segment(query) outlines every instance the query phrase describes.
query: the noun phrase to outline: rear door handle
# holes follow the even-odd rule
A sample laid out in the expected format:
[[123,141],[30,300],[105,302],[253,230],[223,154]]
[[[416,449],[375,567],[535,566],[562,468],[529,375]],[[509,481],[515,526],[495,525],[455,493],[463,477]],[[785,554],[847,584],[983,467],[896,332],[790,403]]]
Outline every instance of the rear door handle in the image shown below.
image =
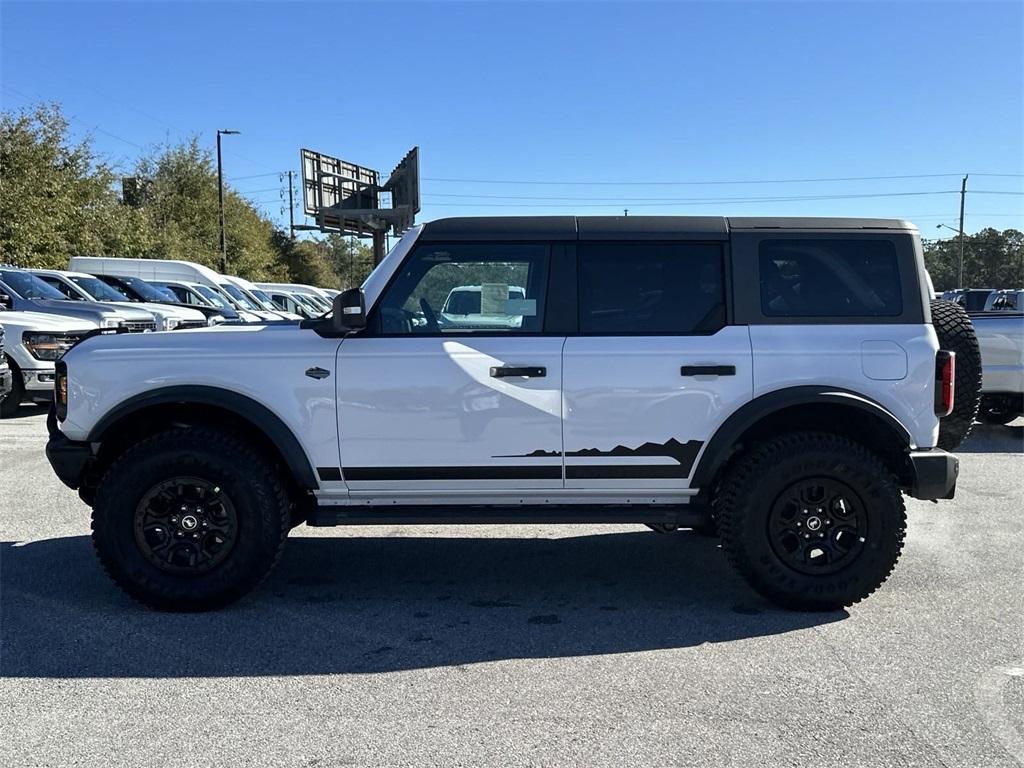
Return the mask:
[[732,376],[736,375],[736,367],[733,365],[698,365],[696,366],[682,366],[680,372],[682,376],[687,377],[706,375],[725,376]]
[[495,378],[516,377],[546,377],[546,367],[536,366],[519,367],[504,366],[500,367],[490,367],[490,376]]

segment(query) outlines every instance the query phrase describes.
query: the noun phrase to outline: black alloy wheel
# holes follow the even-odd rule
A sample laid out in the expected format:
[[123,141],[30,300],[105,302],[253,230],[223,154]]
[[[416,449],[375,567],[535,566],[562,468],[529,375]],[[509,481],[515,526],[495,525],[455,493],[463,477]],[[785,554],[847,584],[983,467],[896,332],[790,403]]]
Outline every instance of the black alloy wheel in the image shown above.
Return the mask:
[[823,575],[837,572],[856,559],[868,537],[868,525],[862,501],[850,487],[834,478],[822,477],[810,477],[791,484],[775,499],[768,516],[767,533],[772,550],[781,561],[797,572],[810,575]]
[[207,572],[219,565],[230,553],[238,536],[238,522],[235,507],[222,488],[211,482],[197,477],[178,477],[158,483],[145,493],[136,508],[134,525],[136,543],[145,558],[162,571],[185,574],[199,574]]

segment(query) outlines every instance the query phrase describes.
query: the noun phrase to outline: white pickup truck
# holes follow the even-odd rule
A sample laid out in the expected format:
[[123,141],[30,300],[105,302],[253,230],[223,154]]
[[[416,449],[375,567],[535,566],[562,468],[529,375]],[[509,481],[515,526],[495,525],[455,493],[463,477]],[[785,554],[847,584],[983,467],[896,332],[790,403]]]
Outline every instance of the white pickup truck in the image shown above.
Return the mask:
[[10,389],[6,397],[0,398],[0,417],[6,418],[14,415],[22,402],[51,402],[53,395],[55,376],[55,363],[62,355],[89,332],[99,328],[98,323],[88,319],[42,313],[34,311],[26,312],[8,310],[0,304],[0,326],[4,330],[0,348],[0,363],[7,362],[7,377],[0,373],[0,378],[8,378]]
[[980,420],[993,424],[1007,424],[1024,414],[1024,313],[1016,312],[996,311],[972,314],[971,318],[981,350],[983,376],[982,381],[982,396],[978,416]]
[[[57,363],[57,395],[46,453],[57,475],[93,508],[93,540],[104,569],[134,598],[162,609],[199,610],[225,605],[255,587],[275,564],[292,525],[494,522],[643,523],[663,532],[681,526],[717,529],[727,559],[757,591],[784,606],[819,610],[851,605],[884,583],[902,550],[906,524],[903,496],[944,500],[954,495],[959,464],[942,429],[957,402],[958,358],[946,344],[949,329],[966,338],[971,324],[931,307],[918,230],[899,220],[688,217],[565,217],[443,219],[409,230],[363,285],[335,297],[332,317],[285,323],[89,338]],[[442,311],[454,288],[487,285],[487,317]],[[967,391],[966,429],[973,418],[977,393]]]

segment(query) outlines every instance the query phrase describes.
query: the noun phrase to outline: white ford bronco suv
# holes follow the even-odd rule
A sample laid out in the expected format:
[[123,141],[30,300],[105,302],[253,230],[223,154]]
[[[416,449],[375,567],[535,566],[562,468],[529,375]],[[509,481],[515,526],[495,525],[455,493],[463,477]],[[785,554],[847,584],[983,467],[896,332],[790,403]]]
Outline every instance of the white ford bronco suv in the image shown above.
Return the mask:
[[[104,568],[128,594],[157,609],[200,610],[222,606],[255,588],[278,559],[289,529],[297,525],[436,523],[644,523],[661,532],[684,527],[716,530],[728,560],[757,591],[780,604],[798,609],[834,609],[864,599],[884,582],[898,559],[906,532],[903,493],[919,499],[952,499],[959,465],[956,457],[939,448],[940,418],[952,410],[956,356],[941,348],[932,318],[918,231],[900,220],[688,217],[567,217],[443,219],[408,231],[361,287],[337,295],[331,315],[294,324],[242,326],[88,338],[60,360],[47,454],[56,474],[91,506],[94,544]],[[480,311],[440,315],[448,296],[459,286],[480,286]]]

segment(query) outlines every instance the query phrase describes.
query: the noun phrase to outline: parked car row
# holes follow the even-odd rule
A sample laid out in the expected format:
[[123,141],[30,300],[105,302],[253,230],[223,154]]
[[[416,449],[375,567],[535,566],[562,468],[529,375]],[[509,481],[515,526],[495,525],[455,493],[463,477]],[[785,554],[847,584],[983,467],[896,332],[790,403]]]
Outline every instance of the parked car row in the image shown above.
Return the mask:
[[0,418],[12,415],[22,402],[48,402],[53,397],[55,362],[87,334],[104,331],[136,333],[196,329],[222,324],[283,322],[318,317],[329,311],[334,292],[306,285],[255,284],[238,277],[221,275],[201,265],[183,261],[73,257],[68,270],[28,269],[0,264]]
[[969,312],[1024,312],[1024,289],[969,288],[946,291],[942,294],[941,298],[958,303]]
[[978,339],[982,362],[982,396],[977,416],[980,421],[993,424],[1007,424],[1024,414],[1024,289],[966,288],[943,292],[940,298],[957,303],[969,314]]

